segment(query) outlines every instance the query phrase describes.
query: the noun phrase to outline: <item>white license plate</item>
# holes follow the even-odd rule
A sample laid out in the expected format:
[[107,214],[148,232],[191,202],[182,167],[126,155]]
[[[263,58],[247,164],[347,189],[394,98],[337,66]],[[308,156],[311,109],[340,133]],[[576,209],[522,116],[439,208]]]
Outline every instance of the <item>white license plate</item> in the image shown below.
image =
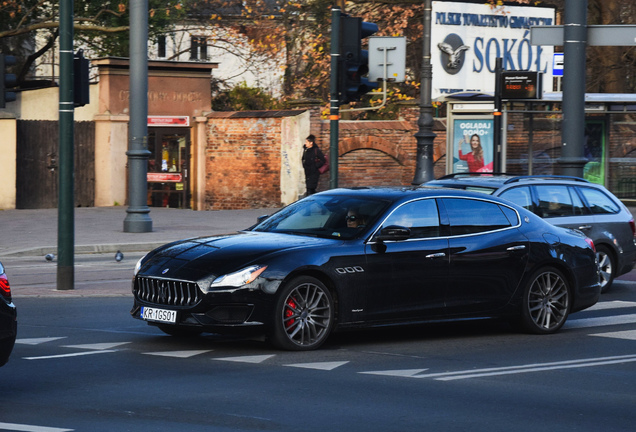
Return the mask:
[[145,320],[152,321],[171,323],[176,323],[177,315],[177,311],[168,310],[146,307],[141,307],[141,318]]

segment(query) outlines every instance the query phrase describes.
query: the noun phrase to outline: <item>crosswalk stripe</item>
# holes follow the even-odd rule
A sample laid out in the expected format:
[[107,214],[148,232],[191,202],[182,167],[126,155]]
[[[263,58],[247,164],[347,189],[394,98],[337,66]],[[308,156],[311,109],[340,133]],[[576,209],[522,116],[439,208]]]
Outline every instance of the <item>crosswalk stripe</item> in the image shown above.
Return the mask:
[[65,337],[48,337],[46,338],[26,338],[16,339],[15,343],[17,344],[32,345],[37,345],[48,342],[67,338]]
[[612,325],[629,324],[636,324],[636,314],[628,314],[626,315],[621,315],[602,317],[578,319],[569,320],[565,323],[564,328],[580,328],[599,327]]
[[42,356],[36,357],[23,357],[23,359],[30,360],[54,359],[65,358],[76,357],[97,354],[110,353],[117,352],[114,350],[97,350],[99,351],[94,351],[74,353],[57,355]]
[[397,370],[375,371],[359,372],[360,374],[377,375],[384,376],[407,377],[412,377],[421,373],[429,369],[407,369],[405,370]]
[[599,302],[593,306],[585,310],[591,311],[596,310],[606,310],[623,308],[632,307],[636,307],[636,302],[616,300],[617,301],[609,301]]
[[630,331],[626,331],[610,332],[604,333],[590,334],[590,336],[604,337],[631,340],[636,340],[636,330],[632,330]]
[[183,351],[176,351],[154,352],[146,352],[141,354],[159,356],[179,358],[188,358],[205,353],[211,352],[213,350],[187,350]]
[[98,350],[106,350],[111,349],[115,347],[131,343],[132,342],[118,342],[114,343],[99,343],[93,344],[71,345],[66,345],[62,347],[69,348],[85,349]]
[[345,364],[349,363],[349,361],[343,361],[339,362],[318,362],[310,363],[288,364],[284,366],[311,369],[321,370],[325,370],[329,371],[337,368]]
[[268,359],[273,357],[276,355],[258,355],[256,356],[243,356],[235,357],[215,358],[212,360],[225,361],[233,362],[250,363],[257,364],[263,362]]
[[69,429],[50,427],[31,425],[10,423],[6,423],[0,422],[0,430],[18,431],[27,432],[69,432],[75,429]]

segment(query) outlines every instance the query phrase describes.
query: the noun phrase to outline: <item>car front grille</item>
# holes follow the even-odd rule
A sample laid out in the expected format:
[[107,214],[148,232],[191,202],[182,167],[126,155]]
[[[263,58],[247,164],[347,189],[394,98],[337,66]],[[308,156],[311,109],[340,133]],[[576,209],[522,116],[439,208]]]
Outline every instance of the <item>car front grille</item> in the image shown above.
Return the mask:
[[202,298],[202,294],[196,283],[185,281],[152,278],[140,277],[136,277],[134,287],[134,292],[138,299],[146,302],[160,305],[179,306],[193,306],[199,303]]

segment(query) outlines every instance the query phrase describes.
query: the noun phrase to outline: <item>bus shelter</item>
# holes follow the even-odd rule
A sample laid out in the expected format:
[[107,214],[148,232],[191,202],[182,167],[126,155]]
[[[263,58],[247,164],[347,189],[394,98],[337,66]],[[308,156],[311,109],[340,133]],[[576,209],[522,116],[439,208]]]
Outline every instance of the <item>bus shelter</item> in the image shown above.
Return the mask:
[[[587,160],[583,175],[588,180],[605,186],[620,198],[625,200],[636,199],[636,94],[585,94],[585,129],[584,156]],[[561,155],[562,141],[562,93],[544,93],[541,100],[524,100],[504,101],[502,111],[501,155],[502,167],[506,173],[521,175],[561,175],[561,166],[558,161]],[[474,171],[492,172],[492,164],[496,151],[494,139],[494,104],[492,95],[476,93],[465,93],[445,96],[447,104],[447,173]],[[483,166],[477,166],[467,155],[476,147],[477,137],[483,153]]]

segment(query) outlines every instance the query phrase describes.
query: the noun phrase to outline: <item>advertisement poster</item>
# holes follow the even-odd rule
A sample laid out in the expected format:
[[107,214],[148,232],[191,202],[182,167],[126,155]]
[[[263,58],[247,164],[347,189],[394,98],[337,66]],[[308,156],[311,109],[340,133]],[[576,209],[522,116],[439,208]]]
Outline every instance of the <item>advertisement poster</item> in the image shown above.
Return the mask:
[[453,126],[453,173],[474,172],[493,172],[494,148],[494,139],[493,135],[494,127],[494,122],[492,119],[468,118],[454,119]]
[[552,89],[552,67],[554,47],[533,45],[530,40],[531,27],[556,25],[556,9],[551,7],[509,6],[471,3],[446,1],[432,1],[431,61],[433,69],[432,98],[459,92],[494,93],[496,59],[501,57],[503,69],[509,71],[537,71],[543,73],[543,89]]

